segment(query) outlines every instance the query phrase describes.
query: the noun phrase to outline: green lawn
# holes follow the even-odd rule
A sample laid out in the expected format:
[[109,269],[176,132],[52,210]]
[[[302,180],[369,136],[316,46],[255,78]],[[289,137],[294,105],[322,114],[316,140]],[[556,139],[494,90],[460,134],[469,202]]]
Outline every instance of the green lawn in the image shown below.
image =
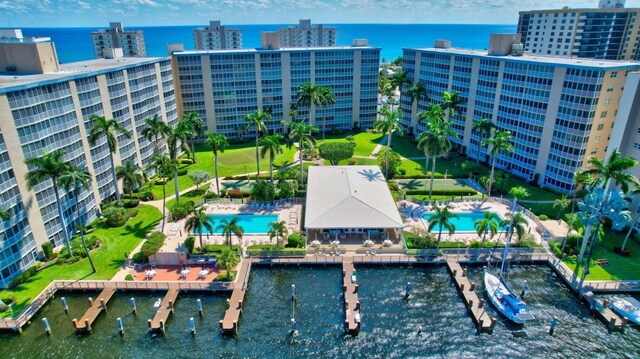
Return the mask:
[[[207,190],[202,188],[198,190],[193,190],[185,193],[180,196],[180,200],[192,201],[195,203],[197,203],[203,199],[205,194]],[[172,199],[167,201],[166,204],[167,211],[169,211],[176,202],[175,198]]]
[[[377,159],[367,158],[353,158],[354,161],[355,159],[355,165],[379,165],[379,161]],[[341,161],[340,161],[339,165],[348,165],[350,160],[343,160]],[[329,166],[331,165],[329,161],[328,160],[324,160],[323,162],[325,166]]]
[[[451,159],[439,158],[436,161],[436,176],[443,177],[446,173],[449,178],[468,178],[468,172],[460,167],[465,160],[465,158],[461,156],[451,155]],[[405,170],[407,176],[423,175],[424,173],[425,159],[419,160],[403,160],[400,168]],[[431,161],[429,161],[427,173],[430,173],[431,167]]]
[[[640,245],[631,238],[627,243],[627,248],[631,250],[631,257],[624,257],[613,252],[614,246],[621,246],[625,236],[611,231],[607,231],[603,240],[594,249],[590,266],[590,273],[585,280],[640,280]],[[575,271],[576,263],[576,258],[567,258],[563,261],[570,268]],[[608,259],[608,264],[601,266],[596,264],[596,259]],[[578,272],[582,273],[582,267],[580,267]]]
[[[345,141],[346,136],[352,135],[356,146],[354,156],[369,156],[385,135],[380,133],[366,132],[361,132],[356,134],[344,134],[333,136],[326,136],[325,142]],[[322,143],[322,141],[318,141],[318,145]]]
[[[458,179],[434,179],[433,189],[437,191],[452,190],[468,190],[472,191],[473,189],[467,186],[462,180]],[[397,179],[396,181],[401,188],[407,190],[429,190],[430,180],[428,179]]]
[[[13,307],[16,314],[32,301],[53,279],[60,280],[101,280],[110,279],[120,268],[127,256],[146,236],[159,222],[161,218],[161,214],[155,207],[144,205],[139,207],[139,212],[137,216],[129,220],[124,226],[116,228],[99,227],[88,235],[95,236],[102,240],[102,245],[91,253],[97,270],[96,274],[91,274],[91,268],[86,258],[70,265],[60,265],[54,264],[39,271],[26,282],[12,289],[0,291],[0,296],[14,295],[17,301]],[[0,315],[7,318],[11,313],[5,312]]]
[[392,151],[399,153],[402,156],[406,158],[417,157],[425,157],[424,152],[417,148],[417,143],[414,142],[414,139],[408,136],[402,136],[394,135],[392,139]]

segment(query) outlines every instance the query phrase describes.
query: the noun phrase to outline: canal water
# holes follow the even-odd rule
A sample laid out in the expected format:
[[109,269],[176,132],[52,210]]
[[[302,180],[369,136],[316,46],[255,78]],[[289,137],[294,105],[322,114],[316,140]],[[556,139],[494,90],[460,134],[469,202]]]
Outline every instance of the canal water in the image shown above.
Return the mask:
[[[181,294],[164,336],[152,336],[146,332],[147,320],[153,316],[153,303],[164,294],[117,293],[108,304],[109,310],[93,324],[93,335],[76,335],[70,319],[80,318],[88,306],[87,297],[96,293],[60,293],[45,306],[21,335],[0,334],[0,358],[58,358],[62,357],[109,358],[151,357],[158,358],[206,357],[251,358],[313,357],[362,358],[449,357],[547,357],[552,358],[587,357],[640,358],[640,330],[628,327],[624,333],[611,333],[565,288],[548,268],[540,266],[513,266],[509,273],[510,283],[518,290],[526,279],[530,288],[526,298],[538,319],[518,328],[500,320],[492,334],[478,334],[445,267],[357,267],[357,272],[362,310],[362,331],[358,337],[344,336],[341,324],[344,318],[341,288],[341,270],[335,267],[318,268],[292,267],[254,268],[251,274],[239,336],[230,338],[221,337],[217,324],[224,314],[228,294]],[[469,276],[482,290],[482,268],[469,268]],[[553,315],[559,319],[554,337],[546,334]],[[45,335],[41,321],[46,316],[53,330],[52,335]],[[122,317],[126,335],[120,336],[116,327],[116,317]],[[289,333],[292,314],[296,318],[298,335],[293,337]],[[196,319],[197,333],[192,337],[188,325],[190,316]],[[291,283],[296,285],[297,300],[294,314],[291,297]],[[131,314],[129,300],[132,296],[136,298],[138,315]],[[196,309],[196,299],[203,301],[204,315],[200,319]],[[70,310],[66,315],[60,303],[62,294],[67,298]],[[411,282],[411,294],[409,300],[404,300],[406,282]],[[500,318],[488,304],[490,315]]]

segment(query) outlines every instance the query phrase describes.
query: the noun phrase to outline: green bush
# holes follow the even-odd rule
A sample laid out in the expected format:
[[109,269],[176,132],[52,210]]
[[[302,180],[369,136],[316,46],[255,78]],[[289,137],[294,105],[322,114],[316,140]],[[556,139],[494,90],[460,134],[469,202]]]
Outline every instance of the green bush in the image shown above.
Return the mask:
[[133,281],[134,279],[132,275],[131,274],[127,274],[125,277],[125,281]]
[[42,244],[42,249],[44,256],[44,257],[47,261],[53,259],[54,257],[53,247],[51,243],[50,242],[46,242]]
[[305,236],[300,234],[301,233],[293,233],[288,236],[286,247],[291,248],[305,248],[306,244],[306,238]]
[[109,206],[103,213],[104,219],[107,226],[112,227],[118,227],[123,226],[126,222],[128,218],[127,216],[127,212],[124,208],[120,207],[113,205],[115,206]]
[[192,164],[194,163],[192,159],[188,158],[184,158],[180,160],[180,163],[183,164]]
[[226,197],[227,191],[227,189],[226,188],[222,188],[220,191],[220,197]]
[[[471,189],[452,189],[448,190],[433,190],[432,193],[434,195],[443,195],[460,196],[464,196],[475,195],[477,192]],[[408,195],[429,195],[429,190],[407,190],[406,193]]]
[[216,193],[211,191],[207,191],[204,196],[204,199],[214,199],[218,198],[217,194]]
[[188,168],[185,167],[183,168],[178,169],[177,174],[178,176],[182,176],[187,175],[188,171]]
[[542,215],[538,216],[539,220],[544,221],[548,220],[550,218],[545,214],[540,214]]
[[138,199],[132,199],[128,200],[123,200],[122,202],[122,206],[125,208],[134,208],[138,206],[140,202],[140,200]]
[[[208,254],[213,256],[217,256],[218,255],[224,251],[229,249],[229,246],[226,244],[217,245],[215,244],[210,244],[208,245],[204,245],[204,247],[199,247],[195,249],[196,252],[202,254]],[[232,249],[237,255],[241,255],[241,250],[239,246],[233,244]]]
[[28,279],[32,277],[37,271],[39,266],[34,265],[23,272],[16,277],[9,283],[9,287],[12,288],[28,281]]
[[170,209],[171,217],[173,221],[179,220],[188,216],[194,209],[195,205],[193,201],[182,201],[184,202],[175,203]]
[[133,262],[138,263],[145,263],[147,260],[143,253],[141,252],[136,252],[132,257]]
[[137,208],[129,208],[131,209],[126,209],[127,215],[127,219],[132,218],[137,216],[139,212],[139,209]]
[[155,197],[152,192],[153,191],[142,191],[144,192],[139,192],[137,197],[138,197],[139,200],[148,201],[154,200],[155,198]]
[[185,248],[187,248],[188,253],[191,254],[193,253],[195,242],[195,237],[191,236],[185,239],[184,244]]
[[164,233],[156,231],[151,233],[143,244],[140,251],[133,256],[133,261],[137,263],[145,263],[149,261],[149,257],[157,253],[164,243],[166,236]]
[[157,185],[162,185],[166,184],[169,180],[169,178],[163,177],[161,178],[157,178],[154,180],[154,184]]

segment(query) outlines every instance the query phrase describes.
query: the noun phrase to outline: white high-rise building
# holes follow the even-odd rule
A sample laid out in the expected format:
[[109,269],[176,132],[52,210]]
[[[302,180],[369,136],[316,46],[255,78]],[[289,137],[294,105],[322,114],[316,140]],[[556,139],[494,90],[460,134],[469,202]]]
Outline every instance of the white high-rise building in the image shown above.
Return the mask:
[[110,29],[91,32],[92,41],[96,58],[113,58],[121,56],[130,57],[142,57],[146,56],[146,52],[144,36],[142,30],[125,30],[121,22],[110,22]]
[[280,45],[287,48],[310,47],[327,47],[336,46],[336,39],[337,29],[332,27],[325,27],[322,25],[311,25],[311,20],[299,20],[299,26],[291,26],[278,29],[278,33],[280,40]]
[[210,27],[194,29],[194,40],[196,49],[201,50],[239,49],[242,48],[242,30],[238,28],[227,28],[222,25],[220,21],[210,21]]

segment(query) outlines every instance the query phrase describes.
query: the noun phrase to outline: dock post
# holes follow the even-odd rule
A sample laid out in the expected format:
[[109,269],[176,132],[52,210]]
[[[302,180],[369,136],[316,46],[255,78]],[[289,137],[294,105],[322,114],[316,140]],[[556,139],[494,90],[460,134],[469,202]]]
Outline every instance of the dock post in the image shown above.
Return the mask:
[[193,317],[192,316],[189,320],[189,325],[192,335],[195,335],[196,333],[195,321]]
[[92,297],[90,297],[88,298],[89,304],[89,306],[92,307],[94,303],[94,301]]
[[359,286],[360,285],[356,284],[354,286],[354,293],[358,293]]
[[165,332],[165,324],[163,320],[160,320],[160,329],[163,335]]
[[549,331],[549,335],[553,336],[554,334],[555,328],[557,324],[557,317],[554,316],[552,320],[551,325]]
[[296,332],[296,325],[297,327],[296,320],[293,318],[291,318],[291,326],[290,333],[293,334]]
[[51,330],[50,326],[46,317],[42,319],[42,321],[44,326],[45,332],[49,335],[51,334]]
[[528,289],[528,285],[526,280],[525,279],[524,283],[520,296],[522,298],[524,298]]
[[148,319],[148,326],[150,330],[152,327],[152,320],[150,319]]
[[75,317],[72,321],[73,324],[76,329],[78,328],[78,322],[76,318]]
[[105,312],[107,311],[107,307],[103,298],[100,298],[100,302],[101,306],[104,310]]
[[197,299],[196,303],[197,309],[199,313],[199,314],[202,318],[203,314],[203,312],[201,299]]
[[88,319],[85,319],[85,329],[89,332],[93,331],[92,330],[92,328],[91,327]]
[[173,306],[173,301],[171,300],[168,301],[169,307],[169,309],[172,313],[174,309]]
[[67,302],[65,297],[62,297],[61,300],[62,305],[64,310],[67,315],[68,313],[68,307]]
[[292,284],[291,287],[291,297],[293,301],[296,301],[296,288],[295,284]]
[[474,291],[475,287],[475,282],[470,282],[469,291]]
[[136,305],[135,298],[131,297],[133,298],[130,298],[130,302],[132,311],[134,313],[138,312],[137,311]]
[[227,307],[228,308],[232,307],[231,306],[230,299],[228,298],[226,299]]
[[464,269],[463,267],[462,277],[466,277],[467,275],[467,271],[466,266]]
[[609,325],[609,330],[612,330],[615,326],[617,319],[618,318],[613,317],[610,321],[608,327]]
[[121,336],[122,335],[124,334],[124,329],[123,325],[122,320],[119,316],[117,319],[117,324],[118,330]]
[[484,303],[484,299],[479,299],[478,304],[478,308],[482,308],[482,307]]
[[410,295],[411,287],[411,283],[409,282],[407,282],[405,289],[405,299],[408,299]]

